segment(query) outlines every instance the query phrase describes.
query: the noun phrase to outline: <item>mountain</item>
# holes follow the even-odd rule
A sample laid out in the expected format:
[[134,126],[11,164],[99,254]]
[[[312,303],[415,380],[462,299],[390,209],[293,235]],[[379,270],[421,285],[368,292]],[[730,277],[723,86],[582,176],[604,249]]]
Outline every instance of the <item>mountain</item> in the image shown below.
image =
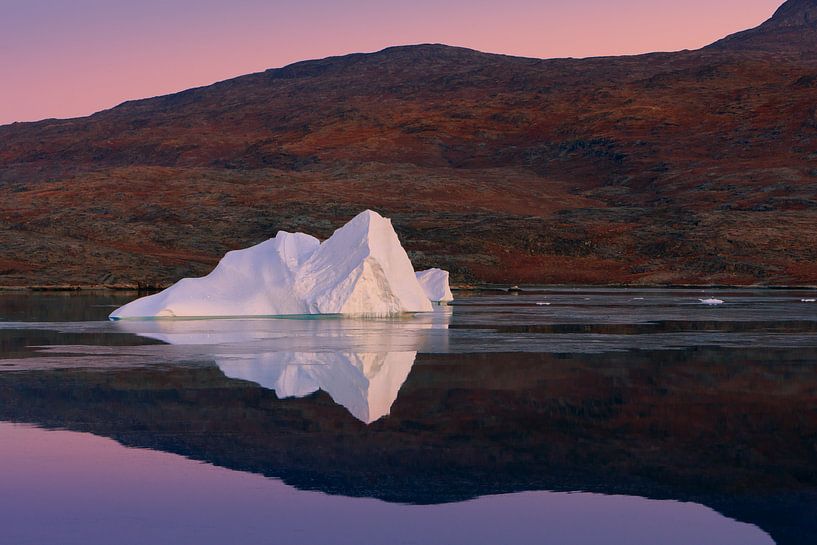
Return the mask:
[[780,7],[774,15],[768,22],[764,24],[764,28],[788,28],[809,26],[813,27],[817,26],[817,3],[813,0],[790,0]]
[[758,49],[770,52],[777,52],[784,50],[791,52],[799,52],[806,56],[812,56],[817,46],[817,0],[789,0],[781,6],[771,18],[759,27],[732,35],[714,45],[731,48],[752,49]]
[[817,285],[817,250],[811,240],[817,216],[817,0],[790,0],[766,23],[698,50],[623,57],[543,60],[496,55],[440,45],[409,46],[300,63],[166,96],[130,102],[85,118],[0,126],[0,285],[166,285],[181,277],[206,274],[226,251],[262,242],[280,230],[309,232],[324,238],[363,209],[370,208],[390,217],[415,266],[450,268],[454,282]]

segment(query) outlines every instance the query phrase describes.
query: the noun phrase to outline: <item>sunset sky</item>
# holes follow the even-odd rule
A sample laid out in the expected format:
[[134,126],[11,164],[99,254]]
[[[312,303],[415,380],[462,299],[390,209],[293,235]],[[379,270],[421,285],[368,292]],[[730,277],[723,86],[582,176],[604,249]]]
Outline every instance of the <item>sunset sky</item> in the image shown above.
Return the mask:
[[387,46],[420,43],[443,43],[493,52],[534,57],[578,57],[625,54],[698,48],[730,33],[757,25],[772,14],[783,0],[569,0],[415,0],[411,2],[391,0],[139,0],[0,0],[0,124],[54,117],[82,116],[113,106],[125,100],[160,95],[306,59],[356,52],[376,51]]

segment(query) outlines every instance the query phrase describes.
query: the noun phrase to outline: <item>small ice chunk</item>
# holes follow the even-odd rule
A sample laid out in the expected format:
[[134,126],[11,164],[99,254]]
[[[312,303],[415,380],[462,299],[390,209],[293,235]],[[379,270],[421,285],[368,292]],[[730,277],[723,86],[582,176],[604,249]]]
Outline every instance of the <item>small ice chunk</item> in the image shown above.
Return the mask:
[[537,302],[536,305],[539,306],[549,306],[552,304],[549,302]]
[[454,300],[449,284],[449,272],[436,268],[428,270],[417,272],[416,276],[426,295],[431,302],[449,302]]
[[817,302],[817,299],[813,298],[805,298],[800,300],[802,301],[800,302],[808,303],[812,303]]
[[712,298],[707,298],[705,299],[699,299],[700,302],[705,305],[714,306],[724,304],[724,301],[720,299]]

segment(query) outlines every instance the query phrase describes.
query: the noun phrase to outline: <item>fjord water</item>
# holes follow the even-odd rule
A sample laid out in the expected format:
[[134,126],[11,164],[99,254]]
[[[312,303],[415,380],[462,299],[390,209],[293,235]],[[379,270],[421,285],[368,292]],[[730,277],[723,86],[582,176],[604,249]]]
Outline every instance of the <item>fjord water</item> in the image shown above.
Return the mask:
[[[430,314],[390,320],[321,319],[177,320],[108,322],[104,317],[136,294],[0,294],[0,526],[4,543],[373,543],[735,544],[806,543],[817,529],[817,305],[809,291],[544,289],[520,294],[460,295],[456,303]],[[723,299],[724,305],[702,306],[705,298]]]

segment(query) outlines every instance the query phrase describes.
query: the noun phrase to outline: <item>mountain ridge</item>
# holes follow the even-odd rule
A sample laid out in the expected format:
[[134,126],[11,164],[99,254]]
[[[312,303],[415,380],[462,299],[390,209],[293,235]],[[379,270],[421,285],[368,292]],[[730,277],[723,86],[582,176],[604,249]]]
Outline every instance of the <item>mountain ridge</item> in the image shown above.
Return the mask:
[[817,26],[817,1],[813,0],[789,0],[782,5],[764,25],[775,26]]
[[813,52],[817,43],[817,0],[788,0],[778,8],[770,18],[757,27],[736,33],[716,42],[713,47],[733,47],[782,52]]
[[482,51],[462,46],[454,46],[442,43],[432,42],[389,46],[377,51],[369,52],[358,52],[298,61],[280,67],[270,68],[257,72],[237,76],[215,82],[157,96],[127,100],[112,107],[95,112],[89,115],[70,118],[48,118],[32,121],[16,121],[0,126],[0,128],[16,125],[33,124],[58,121],[69,121],[85,119],[128,105],[191,93],[196,91],[220,86],[248,78],[264,76],[284,79],[308,75],[319,75],[310,68],[339,62],[346,63],[368,57],[407,52],[434,52],[438,56],[455,52],[463,54],[475,54],[493,57],[541,62],[556,61],[582,61],[602,59],[617,59],[676,54],[702,51],[744,35],[753,35],[763,31],[787,27],[801,28],[812,27],[817,31],[817,0],[786,0],[771,17],[756,27],[732,34],[699,49],[664,52],[651,52],[629,55],[610,55],[583,57],[548,57],[544,58],[520,56]]

